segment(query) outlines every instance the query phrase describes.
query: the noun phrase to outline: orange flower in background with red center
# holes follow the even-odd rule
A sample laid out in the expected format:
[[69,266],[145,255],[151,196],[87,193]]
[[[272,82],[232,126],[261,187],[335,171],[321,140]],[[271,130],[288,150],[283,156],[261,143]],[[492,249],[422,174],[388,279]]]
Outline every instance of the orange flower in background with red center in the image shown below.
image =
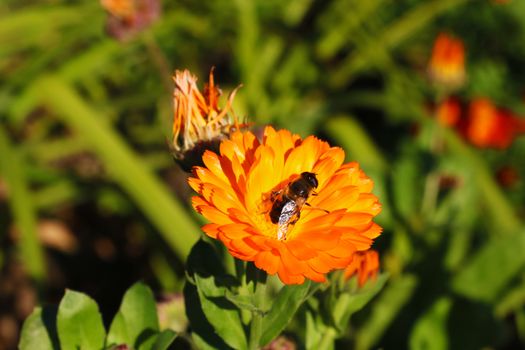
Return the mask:
[[525,121],[515,116],[508,111],[497,108],[490,100],[483,98],[479,98],[472,101],[469,106],[468,117],[464,131],[465,136],[469,142],[479,147],[490,147],[502,149],[509,147],[515,138],[521,133],[525,132]]
[[442,32],[436,39],[434,44],[431,58],[428,67],[430,78],[437,83],[452,88],[456,88],[460,86],[464,83],[466,77],[465,72],[465,49],[462,41]]
[[344,276],[348,279],[357,274],[358,279],[358,283],[361,288],[365,284],[367,280],[371,279],[375,279],[379,271],[379,254],[374,250],[368,250],[363,252],[359,252],[355,254],[353,259],[344,272]]
[[[194,177],[189,179],[189,184],[199,195],[193,198],[193,207],[211,222],[202,228],[208,236],[220,240],[234,257],[246,261],[253,261],[256,266],[272,275],[276,273],[284,284],[302,284],[306,278],[319,282],[325,281],[325,274],[334,269],[345,269],[353,260],[356,252],[368,250],[376,237],[381,233],[381,228],[371,220],[382,210],[377,197],[372,192],[373,182],[359,167],[357,163],[344,163],[344,151],[312,136],[302,139],[286,130],[277,130],[266,126],[261,142],[252,133],[236,131],[220,145],[220,155],[207,150],[203,157],[204,167],[194,167]],[[299,215],[288,216],[286,204],[278,211],[279,223],[272,219],[277,203],[281,203],[283,193],[288,194],[292,185],[299,180],[304,172],[310,174],[311,191],[305,194],[306,203],[299,205]],[[288,205],[296,203],[285,196]]]

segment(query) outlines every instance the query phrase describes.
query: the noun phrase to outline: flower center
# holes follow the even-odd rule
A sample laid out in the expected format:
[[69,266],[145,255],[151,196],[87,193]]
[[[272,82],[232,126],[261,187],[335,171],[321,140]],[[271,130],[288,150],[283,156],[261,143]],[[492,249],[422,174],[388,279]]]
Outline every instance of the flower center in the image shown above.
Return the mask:
[[300,205],[295,201],[285,195],[286,182],[277,185],[271,192],[261,194],[260,201],[256,206],[257,210],[257,214],[253,216],[253,222],[261,231],[265,236],[282,241],[289,239],[295,223],[299,217]]

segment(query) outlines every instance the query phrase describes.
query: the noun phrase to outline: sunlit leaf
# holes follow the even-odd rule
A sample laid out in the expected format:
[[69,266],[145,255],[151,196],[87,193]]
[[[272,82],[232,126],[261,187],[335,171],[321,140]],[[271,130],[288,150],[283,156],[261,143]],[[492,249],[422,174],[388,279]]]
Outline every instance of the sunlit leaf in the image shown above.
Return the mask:
[[106,333],[98,307],[95,301],[83,293],[67,290],[59,306],[57,317],[57,328],[61,349],[103,349]]
[[167,350],[168,348],[175,339],[177,337],[177,333],[171,330],[167,329],[158,334],[153,345],[152,350]]
[[243,327],[241,322],[239,310],[235,305],[226,298],[228,279],[212,246],[200,240],[194,247],[191,252],[187,263],[191,274],[195,282],[200,303],[200,307],[209,322],[217,334],[231,347],[237,349],[242,349],[247,348],[247,342]]
[[22,328],[19,346],[20,350],[31,350],[35,349],[48,350],[59,350],[59,345],[56,327],[56,319],[57,309],[49,307],[43,308],[37,307],[25,321]]
[[263,332],[260,342],[261,346],[266,344],[276,337],[283,331],[295,314],[298,309],[305,300],[311,286],[311,281],[307,281],[301,285],[294,285],[284,286],[273,301],[272,306],[268,313],[263,317]]
[[125,293],[119,310],[112,322],[108,335],[107,343],[117,345],[122,344],[126,344],[138,350],[151,348],[155,342],[155,337],[159,330],[159,326],[155,301],[152,292],[149,287],[142,283],[136,283]]

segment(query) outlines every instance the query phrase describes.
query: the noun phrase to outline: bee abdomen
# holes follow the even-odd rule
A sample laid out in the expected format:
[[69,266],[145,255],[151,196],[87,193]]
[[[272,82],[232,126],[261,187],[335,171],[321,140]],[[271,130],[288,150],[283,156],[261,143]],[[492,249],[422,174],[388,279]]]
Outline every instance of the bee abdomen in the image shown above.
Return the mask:
[[274,204],[269,214],[271,221],[273,224],[277,224],[281,215],[282,210],[287,201],[284,200],[282,201]]

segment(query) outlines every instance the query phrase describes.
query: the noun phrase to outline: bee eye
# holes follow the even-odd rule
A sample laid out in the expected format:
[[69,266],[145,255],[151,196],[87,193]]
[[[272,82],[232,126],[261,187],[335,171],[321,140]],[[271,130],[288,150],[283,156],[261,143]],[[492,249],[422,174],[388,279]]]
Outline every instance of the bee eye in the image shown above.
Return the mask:
[[300,175],[308,182],[308,184],[314,188],[317,188],[318,186],[318,182],[317,178],[315,174],[310,172],[304,172]]

